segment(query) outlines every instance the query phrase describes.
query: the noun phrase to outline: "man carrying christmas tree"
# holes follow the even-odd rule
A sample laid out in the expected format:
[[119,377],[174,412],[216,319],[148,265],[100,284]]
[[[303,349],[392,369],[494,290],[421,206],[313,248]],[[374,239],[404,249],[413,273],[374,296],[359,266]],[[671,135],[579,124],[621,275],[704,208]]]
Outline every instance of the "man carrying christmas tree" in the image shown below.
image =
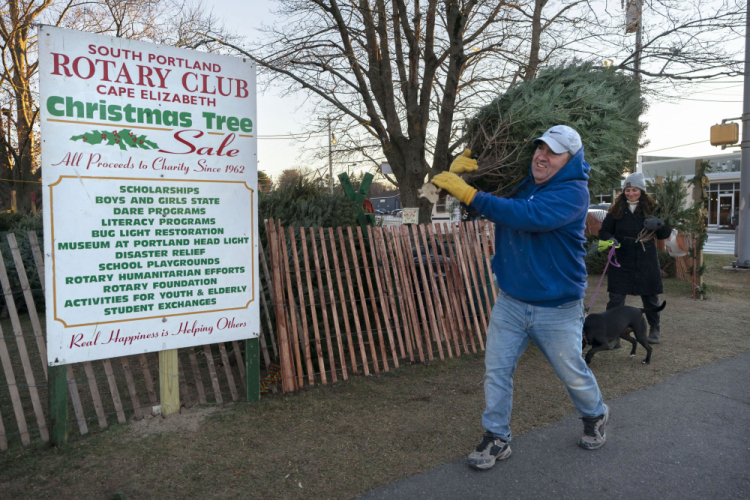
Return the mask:
[[585,263],[584,232],[589,200],[587,183],[590,166],[584,161],[584,152],[579,134],[568,126],[556,125],[534,141],[536,148],[530,168],[530,175],[505,198],[479,191],[466,183],[457,174],[477,170],[477,163],[465,152],[452,163],[450,170],[434,177],[431,181],[496,224],[495,255],[491,265],[501,291],[492,311],[487,334],[484,383],[486,409],[481,417],[485,435],[468,459],[470,467],[483,470],[510,456],[511,431],[509,424],[511,416],[514,372],[521,355],[531,339],[549,361],[558,377],[565,385],[584,423],[583,433],[577,444],[585,449],[592,450],[602,447],[606,438],[605,427],[610,417],[609,407],[605,405],[595,378],[582,357],[583,300],[587,284]]

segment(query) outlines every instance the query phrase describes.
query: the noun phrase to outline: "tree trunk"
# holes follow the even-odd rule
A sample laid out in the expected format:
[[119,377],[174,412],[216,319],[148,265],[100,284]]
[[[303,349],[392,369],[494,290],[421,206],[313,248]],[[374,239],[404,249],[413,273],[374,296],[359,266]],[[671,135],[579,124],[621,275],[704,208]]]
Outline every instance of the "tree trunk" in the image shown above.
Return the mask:
[[530,46],[529,60],[524,73],[523,80],[528,81],[534,78],[538,69],[540,62],[539,54],[540,50],[540,40],[542,32],[541,16],[543,9],[549,0],[535,0],[535,5],[532,20],[531,47]]

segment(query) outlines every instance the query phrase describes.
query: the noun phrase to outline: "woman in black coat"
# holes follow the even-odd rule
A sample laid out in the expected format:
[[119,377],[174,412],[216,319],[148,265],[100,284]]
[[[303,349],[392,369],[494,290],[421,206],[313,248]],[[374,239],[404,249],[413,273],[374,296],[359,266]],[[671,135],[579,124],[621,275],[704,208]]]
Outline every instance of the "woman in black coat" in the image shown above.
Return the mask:
[[[655,217],[656,203],[646,192],[645,182],[642,173],[633,173],[626,179],[623,193],[618,196],[606,215],[599,232],[599,240],[615,240],[621,245],[616,250],[616,257],[620,267],[609,266],[608,275],[608,290],[610,299],[607,305],[607,310],[624,305],[626,295],[640,295],[644,308],[656,308],[660,304],[658,295],[664,292],[656,246],[656,239],[667,239],[671,234],[671,228],[668,223],[658,220],[650,222],[649,226],[662,225],[656,231],[648,231],[644,226],[646,219]],[[658,344],[660,335],[660,313],[647,311],[646,316],[650,327],[648,341],[652,344]]]

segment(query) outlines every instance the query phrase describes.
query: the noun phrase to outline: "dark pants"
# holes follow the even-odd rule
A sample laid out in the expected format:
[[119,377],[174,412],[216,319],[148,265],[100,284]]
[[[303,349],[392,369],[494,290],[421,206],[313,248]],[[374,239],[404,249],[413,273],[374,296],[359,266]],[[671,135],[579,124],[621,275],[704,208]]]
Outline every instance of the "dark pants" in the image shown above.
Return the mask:
[[[626,294],[622,294],[610,292],[609,297],[610,299],[606,307],[606,310],[625,305]],[[657,295],[643,295],[641,297],[644,308],[656,308],[660,305],[659,296]],[[660,312],[650,311],[652,312],[646,312],[647,323],[651,326],[658,326],[660,323]]]

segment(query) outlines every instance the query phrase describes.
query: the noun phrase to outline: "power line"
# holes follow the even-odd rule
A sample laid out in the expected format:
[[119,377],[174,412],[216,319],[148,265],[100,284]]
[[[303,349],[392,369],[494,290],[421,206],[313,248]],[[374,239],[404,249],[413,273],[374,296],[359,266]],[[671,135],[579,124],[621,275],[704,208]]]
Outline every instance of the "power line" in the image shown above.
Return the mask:
[[638,154],[643,155],[649,153],[661,151],[678,148],[702,143],[709,142],[709,140],[702,140],[704,141],[699,141],[692,143],[675,146],[648,151],[640,153]]

